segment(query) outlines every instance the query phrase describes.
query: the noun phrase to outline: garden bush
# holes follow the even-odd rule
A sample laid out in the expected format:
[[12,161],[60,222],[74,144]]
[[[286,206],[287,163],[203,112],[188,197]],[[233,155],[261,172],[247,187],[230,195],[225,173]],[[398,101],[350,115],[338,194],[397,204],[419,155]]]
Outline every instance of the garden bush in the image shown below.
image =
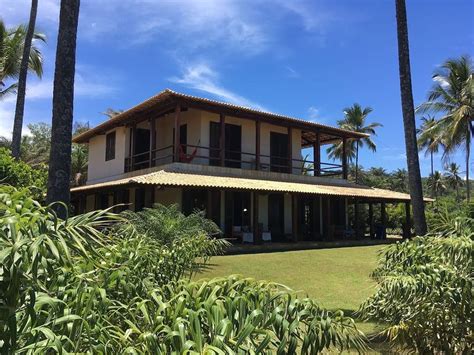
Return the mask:
[[[92,353],[216,353],[316,353],[326,349],[365,349],[364,339],[351,318],[344,316],[342,312],[329,312],[321,308],[312,300],[299,298],[290,290],[280,285],[233,276],[207,281],[192,282],[182,277],[196,266],[191,264],[176,275],[171,267],[176,260],[173,249],[178,241],[183,248],[195,248],[196,244],[185,245],[186,234],[161,238],[150,231],[141,230],[121,216],[107,211],[95,211],[61,220],[54,213],[50,206],[44,207],[30,197],[29,193],[0,185],[0,350],[4,353],[51,353],[55,352]],[[196,236],[207,246],[209,229],[201,230]],[[196,247],[209,258],[209,248]],[[200,254],[196,251],[183,257]],[[203,217],[190,216],[191,220]]]
[[473,340],[473,316],[472,312],[473,292],[473,276],[474,237],[473,220],[468,217],[458,217],[446,223],[440,223],[434,235],[419,237],[389,246],[383,252],[378,266],[372,275],[377,284],[377,292],[361,306],[360,313],[367,319],[372,319],[388,324],[384,332],[393,343],[421,353],[467,353],[471,348]]

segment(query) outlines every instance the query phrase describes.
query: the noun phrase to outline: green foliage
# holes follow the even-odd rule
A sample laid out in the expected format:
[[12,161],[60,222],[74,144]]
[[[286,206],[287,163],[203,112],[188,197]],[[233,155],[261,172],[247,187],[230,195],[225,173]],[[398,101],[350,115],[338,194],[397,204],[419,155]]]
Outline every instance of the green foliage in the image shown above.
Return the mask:
[[[165,229],[171,233],[162,239],[154,233],[138,233],[134,224],[127,224],[123,217],[106,211],[96,211],[62,220],[58,219],[51,207],[43,207],[25,192],[20,192],[11,187],[0,186],[0,329],[1,351],[7,353],[164,353],[253,353],[266,352],[295,353],[298,347],[304,353],[315,353],[327,348],[364,350],[364,340],[351,319],[343,316],[342,312],[328,312],[319,307],[311,300],[297,298],[293,292],[280,285],[235,277],[196,282],[179,279],[174,275],[160,276],[171,271],[169,266],[176,264],[175,243],[187,241],[181,220],[173,225],[170,221],[175,212],[166,211],[161,207],[147,213],[156,214],[169,225]],[[194,215],[190,219],[195,236],[209,239],[207,226],[200,215]],[[173,230],[184,233],[173,238]]]
[[329,312],[322,309],[312,300],[296,298],[296,294],[282,285],[233,276],[205,281],[187,283],[182,281],[176,284],[170,284],[158,292],[152,291],[148,299],[144,300],[138,299],[131,305],[118,310],[114,324],[128,324],[120,330],[110,329],[109,350],[113,353],[126,348],[135,353],[205,353],[228,354],[241,353],[312,354],[331,348],[345,349],[352,348],[361,350],[365,348],[363,336],[356,328],[352,319],[344,316],[342,312]]
[[43,201],[46,190],[47,178],[47,170],[45,166],[41,165],[36,168],[33,168],[25,162],[13,159],[9,150],[5,148],[0,148],[0,184],[9,184],[21,189],[27,189],[34,198],[40,201]]
[[435,352],[452,353],[468,352],[472,343],[473,316],[472,312],[473,292],[473,283],[472,279],[474,246],[473,219],[459,217],[443,228],[439,228],[437,234],[426,237],[419,237],[387,247],[381,256],[380,263],[372,275],[378,284],[376,293],[361,306],[360,313],[367,319],[374,319],[390,325],[384,331],[391,341],[421,353],[431,353]]

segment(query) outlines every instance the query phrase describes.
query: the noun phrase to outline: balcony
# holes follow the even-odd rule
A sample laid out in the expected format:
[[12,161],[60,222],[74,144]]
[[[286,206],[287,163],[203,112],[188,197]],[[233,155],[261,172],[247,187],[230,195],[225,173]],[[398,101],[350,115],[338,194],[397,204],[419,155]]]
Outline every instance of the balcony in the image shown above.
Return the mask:
[[197,145],[182,144],[176,148],[172,145],[139,153],[125,159],[125,172],[129,172],[158,166],[174,162],[227,167],[239,169],[265,171],[299,175],[314,176],[346,178],[346,170],[342,164],[338,164],[322,162],[316,163],[313,161],[305,159],[291,159],[285,156],[266,155],[239,151],[223,150],[219,148],[206,147]]

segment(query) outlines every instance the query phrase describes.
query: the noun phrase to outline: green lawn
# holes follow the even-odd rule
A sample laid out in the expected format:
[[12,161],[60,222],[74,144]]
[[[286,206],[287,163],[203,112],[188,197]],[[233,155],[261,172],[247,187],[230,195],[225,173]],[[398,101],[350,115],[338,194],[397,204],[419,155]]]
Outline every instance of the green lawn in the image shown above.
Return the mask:
[[[196,275],[194,279],[209,278],[234,274],[239,274],[257,279],[268,280],[284,284],[301,293],[315,299],[323,306],[332,310],[340,309],[350,312],[357,310],[358,306],[374,291],[374,283],[369,276],[376,264],[378,251],[384,246],[369,246],[367,247],[358,247],[297,251],[260,254],[221,256],[212,258],[208,269]],[[360,324],[360,328],[365,332],[372,332],[376,329],[374,324]]]

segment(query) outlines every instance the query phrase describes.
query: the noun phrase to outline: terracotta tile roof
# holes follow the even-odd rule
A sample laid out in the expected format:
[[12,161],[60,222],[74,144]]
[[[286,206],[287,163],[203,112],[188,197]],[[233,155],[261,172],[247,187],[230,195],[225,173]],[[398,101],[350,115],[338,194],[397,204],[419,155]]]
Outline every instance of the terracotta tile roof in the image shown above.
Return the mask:
[[225,109],[232,112],[238,117],[238,113],[250,114],[264,118],[268,120],[275,120],[276,125],[279,121],[285,121],[291,124],[306,126],[308,130],[323,130],[329,133],[340,134],[352,138],[363,138],[368,136],[367,134],[355,132],[318,123],[311,122],[303,119],[277,114],[256,109],[224,102],[199,97],[177,92],[170,89],[165,89],[156,95],[125,111],[89,130],[73,137],[73,142],[78,143],[85,143],[92,137],[118,126],[128,123],[133,122],[136,117],[147,110],[179,100],[184,103],[204,104],[217,108]]
[[[320,195],[338,196],[397,201],[409,201],[411,197],[407,194],[388,190],[374,188],[348,183],[344,185],[320,184],[299,183],[293,182],[255,179],[228,176],[219,176],[184,173],[160,170],[155,172],[117,180],[82,186],[71,189],[73,193],[78,192],[132,184],[165,186],[188,187],[233,189],[272,192],[304,193]],[[426,197],[425,202],[433,201]]]

